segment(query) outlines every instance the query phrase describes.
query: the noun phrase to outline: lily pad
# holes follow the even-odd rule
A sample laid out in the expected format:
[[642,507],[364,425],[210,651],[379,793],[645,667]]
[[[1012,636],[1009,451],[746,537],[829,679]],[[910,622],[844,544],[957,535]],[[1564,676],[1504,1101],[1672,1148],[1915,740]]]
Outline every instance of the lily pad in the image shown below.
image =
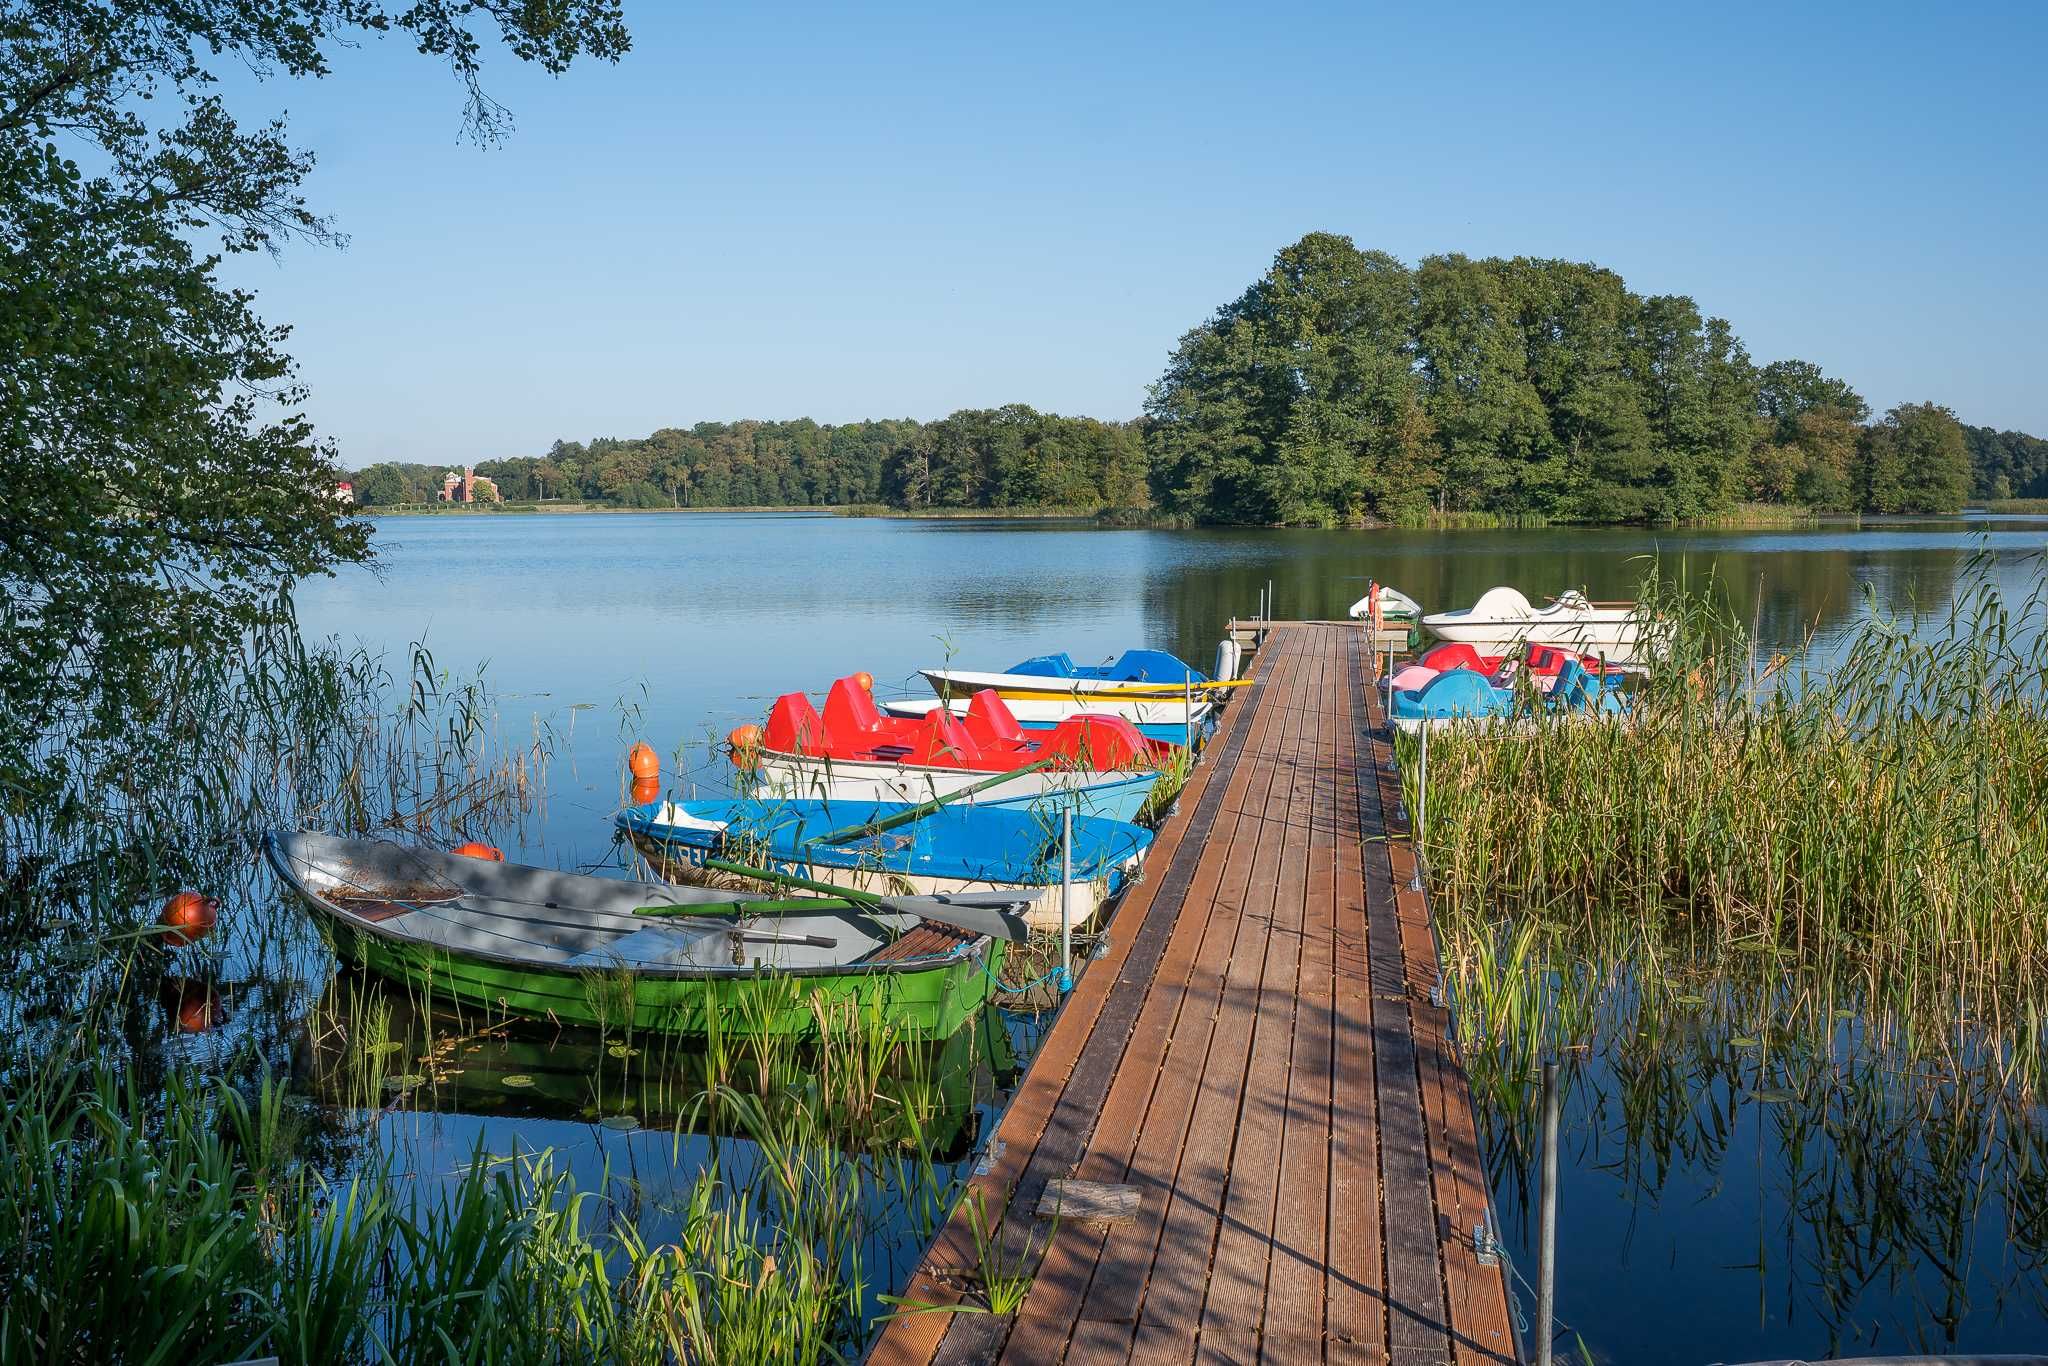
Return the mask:
[[1792,1093],[1778,1089],[1764,1089],[1754,1093],[1755,1099],[1761,1103],[1771,1104],[1788,1102],[1795,1099]]
[[640,1122],[636,1116],[628,1115],[610,1115],[599,1121],[602,1127],[615,1132],[630,1132],[640,1129]]
[[411,1089],[425,1083],[427,1079],[423,1074],[413,1073],[404,1073],[386,1077],[383,1082],[384,1089],[395,1092]]
[[500,1083],[503,1087],[515,1089],[529,1088],[535,1084],[534,1078],[526,1074],[512,1074],[502,1077]]
[[404,1045],[401,1041],[387,1040],[381,1042],[366,1044],[363,1051],[367,1054],[373,1056],[381,1056],[397,1052],[403,1049]]
[[1678,1003],[1692,1005],[1704,1004],[1706,997],[1696,994],[1685,994],[1675,998]]
[[1739,1035],[1729,1038],[1730,1044],[1736,1047],[1747,1048],[1753,1048],[1759,1046],[1761,1041],[1758,1037],[1751,1035]]
[[629,1058],[637,1055],[642,1051],[638,1048],[621,1043],[614,1043],[607,1048],[607,1053],[614,1058]]

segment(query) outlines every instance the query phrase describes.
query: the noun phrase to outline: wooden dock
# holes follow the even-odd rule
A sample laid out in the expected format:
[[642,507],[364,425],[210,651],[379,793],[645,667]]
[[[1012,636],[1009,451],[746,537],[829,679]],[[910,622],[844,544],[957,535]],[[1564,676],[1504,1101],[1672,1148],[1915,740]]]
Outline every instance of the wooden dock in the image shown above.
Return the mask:
[[[1354,625],[1274,623],[1240,692],[1110,928],[1110,951],[1083,974],[1005,1114],[975,1187],[991,1223],[1003,1216],[989,1264],[1037,1269],[1017,1314],[923,1312],[893,1321],[869,1353],[871,1363],[1193,1361],[1456,1363],[1517,1361],[1502,1266],[1481,1264],[1472,1235],[1491,1216],[1469,1094],[1441,1000],[1435,943],[1424,894],[1407,890],[1414,870],[1403,832],[1365,633]],[[964,1211],[941,1230],[903,1296],[922,1305],[971,1303],[984,1258]],[[1131,1188],[1137,1212],[1114,1222],[1036,1216],[1049,1182],[1069,1179]]]

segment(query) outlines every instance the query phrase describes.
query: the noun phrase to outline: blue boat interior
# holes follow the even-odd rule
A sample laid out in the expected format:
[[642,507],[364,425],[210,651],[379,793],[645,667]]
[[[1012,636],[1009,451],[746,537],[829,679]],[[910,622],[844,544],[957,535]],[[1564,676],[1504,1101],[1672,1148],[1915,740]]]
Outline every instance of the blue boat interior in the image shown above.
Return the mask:
[[[1029,809],[950,806],[906,824],[860,838],[825,844],[816,842],[828,834],[859,829],[911,809],[905,804],[794,799],[742,799],[677,802],[673,807],[691,820],[726,827],[722,830],[666,822],[669,803],[658,801],[627,809],[619,819],[622,826],[650,836],[706,846],[725,844],[765,846],[779,862],[799,855],[810,861],[850,867],[871,863],[876,867],[923,871],[938,875],[1042,883],[1059,858],[1060,821]],[[1073,866],[1076,877],[1090,878],[1112,873],[1126,860],[1150,847],[1152,832],[1128,822],[1077,814],[1073,820]]]
[[[1405,689],[1394,694],[1390,713],[1397,719],[1433,719],[1510,716],[1516,707],[1514,690],[1494,686],[1486,677],[1468,669],[1452,669],[1438,675],[1419,689]],[[1565,663],[1543,705],[1553,711],[1588,710],[1610,715],[1626,711],[1626,699],[1606,680],[1595,677],[1574,659]]]
[[1067,652],[1039,656],[1028,659],[1006,671],[1014,675],[1120,682],[1204,683],[1209,679],[1166,651],[1146,649],[1126,650],[1108,665],[1078,666]]

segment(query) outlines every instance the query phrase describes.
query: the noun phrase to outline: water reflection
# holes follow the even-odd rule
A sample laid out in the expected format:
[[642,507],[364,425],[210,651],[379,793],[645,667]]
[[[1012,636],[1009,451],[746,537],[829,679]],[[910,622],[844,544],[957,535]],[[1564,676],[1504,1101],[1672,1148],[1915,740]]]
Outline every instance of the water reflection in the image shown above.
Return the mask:
[[1565,933],[1542,954],[1543,1006],[1505,1011],[1487,994],[1470,939],[1453,966],[1485,1149],[1510,1257],[1533,1280],[1539,1105],[1532,1067],[1548,1046],[1562,1053],[1565,1077],[1557,1312],[1601,1362],[1729,1360],[1903,1352],[2038,1350],[2048,1311],[2048,1123],[2039,1082],[2048,1071],[2048,1045],[2024,1004],[1985,1007],[1958,1028],[1950,1002],[1910,1003],[1882,987],[1788,968],[1773,955],[1638,946],[1633,952]]
[[943,1043],[893,1047],[872,1077],[836,1079],[832,1058],[811,1047],[588,1030],[520,1018],[493,1018],[422,1001],[408,991],[354,969],[343,969],[332,980],[304,1037],[299,1069],[312,1093],[325,1104],[345,1109],[449,1113],[600,1125],[615,1132],[732,1134],[732,1109],[712,1095],[720,1089],[760,1101],[772,1122],[778,1109],[807,1108],[849,1151],[914,1145],[936,1162],[957,1162],[973,1149],[985,1107],[1014,1082],[1017,1070],[1013,1041],[1000,1012],[991,1008]]

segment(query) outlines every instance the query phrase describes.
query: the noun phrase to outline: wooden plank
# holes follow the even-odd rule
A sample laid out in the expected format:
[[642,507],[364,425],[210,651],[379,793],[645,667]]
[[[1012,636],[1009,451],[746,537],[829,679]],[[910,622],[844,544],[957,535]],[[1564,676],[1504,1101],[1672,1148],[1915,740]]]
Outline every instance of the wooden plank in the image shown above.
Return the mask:
[[[1356,719],[1338,733],[1337,876],[1333,909],[1334,927],[1336,1035],[1332,1085],[1333,1126],[1329,1201],[1330,1257],[1328,1269],[1327,1341],[1332,1359],[1385,1361],[1387,1324],[1381,1209],[1378,1103],[1373,1066],[1364,865],[1366,857],[1360,766],[1375,763],[1371,744],[1359,745]],[[1377,777],[1368,771],[1362,780],[1377,789]]]
[[[1152,1051],[1161,1019],[1178,1020],[1186,1009],[1196,944],[1207,942],[1212,924],[1221,925],[1223,952],[1239,930],[1238,905],[1247,872],[1238,868],[1233,892],[1223,864],[1205,856],[1190,883],[1159,971],[1145,987],[1146,1006],[1123,1059],[1129,1075],[1121,1071],[1094,1132],[1109,1139],[1103,1146],[1092,1143],[1078,1170],[1095,1179],[1128,1179],[1159,1194],[1141,1210],[1140,1224],[1150,1229],[1163,1217],[1172,1187],[1171,1167],[1162,1179],[1129,1169],[1126,1159],[1109,1152],[1129,1152],[1121,1136],[1143,1125],[1160,1070]],[[1008,1346],[1005,1359],[1026,1362],[1048,1359],[1071,1324],[1104,1245],[1102,1238],[1061,1232],[1048,1252],[1032,1297],[1046,1312],[1018,1328]],[[1232,822],[1232,839],[1256,830],[1257,821],[1241,814],[1259,766],[1240,761],[1224,791],[1218,823]],[[1257,750],[1283,710],[1264,706],[1248,723],[1247,745]],[[1135,1317],[1135,1302],[1151,1260],[1148,1250],[1139,1269],[1126,1322]],[[1278,653],[1269,662],[1270,678],[1278,679],[1286,664]],[[1109,1243],[1125,1246],[1127,1230],[1111,1230]],[[1199,985],[1193,986],[1197,1012],[1204,1012]],[[1220,895],[1203,893],[1221,882]],[[1208,854],[1217,847],[1213,830]]]
[[[1174,1176],[1172,1203],[1138,1317],[1165,1326],[1173,1337],[1158,1346],[1192,1359],[1226,1186],[1252,1032],[1258,977],[1264,966],[1264,942],[1252,943],[1244,928],[1261,908],[1270,916],[1284,819],[1262,815],[1261,829],[1247,868],[1246,914],[1224,973],[1208,1055],[1201,1074],[1187,1141]],[[1292,654],[1285,682],[1273,700],[1284,709],[1277,750],[1299,720],[1300,666]],[[1268,804],[1278,767],[1265,750],[1254,758],[1268,772]],[[1278,638],[1291,650],[1292,634]]]
[[[1277,876],[1269,912],[1254,924],[1263,931],[1265,945],[1252,1021],[1252,1047],[1240,1084],[1228,1181],[1201,1328],[1205,1349],[1219,1333],[1263,1323],[1267,1279],[1274,1253],[1273,1234],[1286,1109],[1292,1088],[1291,1065],[1305,906],[1308,834],[1314,815],[1313,757],[1321,723],[1325,665],[1319,632],[1304,632],[1304,664],[1295,727],[1289,743],[1273,756],[1277,793],[1271,804],[1280,816]],[[1317,1320],[1316,1341],[1320,1343],[1321,1287],[1307,1308]]]
[[[1039,1050],[999,1124],[995,1138],[1005,1146],[990,1171],[971,1181],[968,1197],[977,1191],[996,1209],[1019,1181],[1038,1145],[1052,1111],[1088,1042],[1113,983],[1124,970],[1138,937],[1126,927],[1143,922],[1165,879],[1147,879],[1126,895],[1112,922],[1109,953],[1085,970]],[[1148,863],[1169,859],[1169,869],[1183,857],[1183,847],[1199,856],[1203,840],[1185,838],[1207,811],[1213,818],[1212,790],[1218,806],[1241,746],[1239,716],[1257,713],[1258,682],[1226,710],[1217,732],[1175,810],[1157,834]],[[940,1232],[903,1292],[906,1299],[931,1304],[958,1304],[962,1290],[947,1268],[970,1266],[976,1254],[963,1203]],[[929,1362],[958,1315],[931,1313],[893,1320],[871,1346],[867,1359],[879,1366]]]
[[[1444,1318],[1444,1293],[1435,1233],[1437,1224],[1417,1057],[1409,1013],[1407,971],[1394,896],[1393,870],[1384,841],[1368,852],[1364,863],[1374,1076],[1378,1102],[1389,1360],[1397,1364],[1445,1361],[1451,1354]],[[1363,735],[1371,711],[1358,650],[1351,654],[1351,687],[1359,702],[1356,718],[1359,749],[1372,753],[1370,738]],[[1379,784],[1361,785],[1361,828],[1370,833],[1388,829]]]
[[[1258,813],[1243,811],[1257,765],[1241,763],[1225,806],[1232,827],[1226,838],[1221,824],[1192,887],[1172,953],[1173,973],[1153,991],[1125,1065],[1150,1070],[1152,1086],[1120,1085],[1107,1106],[1087,1160],[1162,1196],[1146,1205],[1133,1229],[1114,1231],[1103,1246],[1083,1314],[1091,1320],[1132,1323],[1163,1225],[1174,1171],[1185,1137],[1216,1011],[1222,969],[1235,942],[1249,867],[1227,856],[1232,849],[1249,849],[1262,825]],[[1251,744],[1264,744],[1282,709],[1272,706],[1261,713]]]
[[1141,1192],[1133,1186],[1075,1179],[1056,1179],[1048,1182],[1041,1194],[1036,1213],[1040,1219],[1126,1223],[1134,1221],[1141,1205]]
[[[1411,842],[1396,839],[1389,847],[1389,864],[1395,880],[1397,912],[1408,970],[1409,1004],[1430,1144],[1433,1195],[1439,1216],[1447,1327],[1455,1362],[1511,1362],[1517,1359],[1517,1345],[1508,1309],[1505,1277],[1498,1267],[1480,1266],[1472,1240],[1473,1227],[1492,1218],[1467,1081],[1456,1053],[1450,1017],[1441,1002],[1441,961],[1425,891],[1409,889],[1415,868]],[[1391,744],[1374,742],[1376,757],[1391,759]],[[1390,834],[1407,835],[1406,821],[1391,822]],[[1378,695],[1372,694],[1372,718],[1379,721]]]
[[1262,1359],[1278,1364],[1315,1360],[1328,1334],[1326,1310],[1329,1255],[1328,1220],[1331,1178],[1335,979],[1334,930],[1338,796],[1337,735],[1348,728],[1348,693],[1341,664],[1331,668],[1338,638],[1328,633],[1318,644],[1327,665],[1320,695],[1336,702],[1320,710],[1312,758],[1313,796],[1309,831],[1297,1009],[1290,1063],[1291,1085],[1285,1102],[1279,1190],[1261,1344]]

